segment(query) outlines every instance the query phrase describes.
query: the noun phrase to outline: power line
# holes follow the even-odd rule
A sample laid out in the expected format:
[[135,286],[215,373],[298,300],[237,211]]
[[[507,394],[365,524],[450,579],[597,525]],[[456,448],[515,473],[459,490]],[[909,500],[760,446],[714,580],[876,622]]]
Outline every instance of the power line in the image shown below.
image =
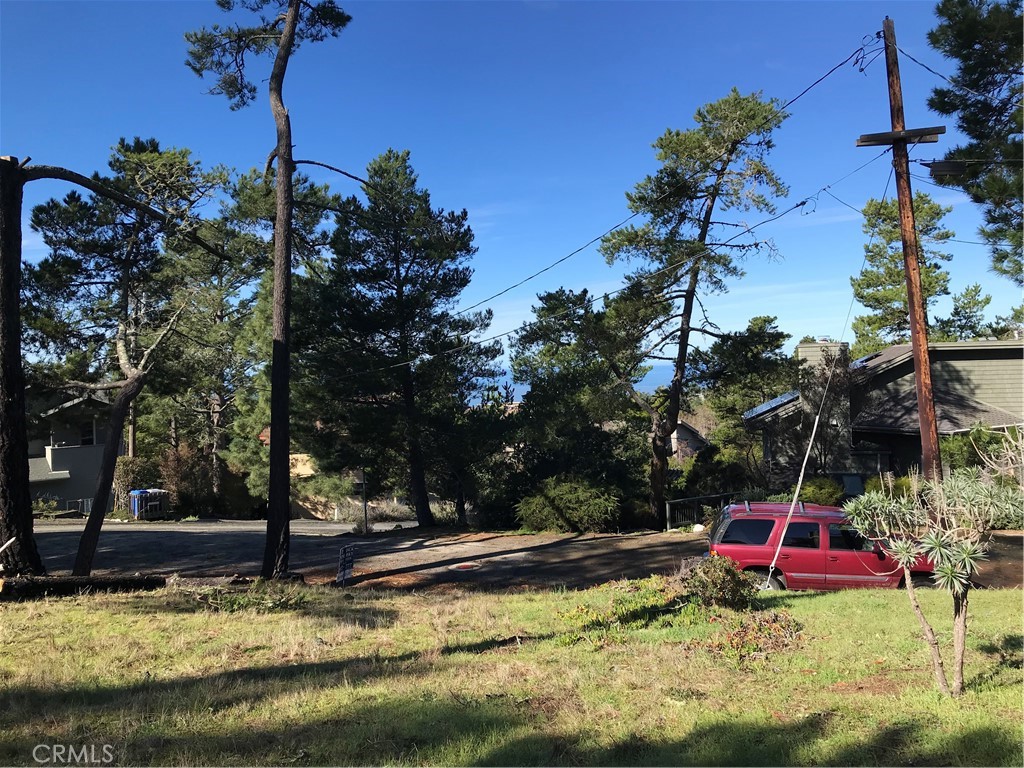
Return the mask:
[[[512,335],[542,322],[538,320],[521,325],[514,329],[482,339],[468,342],[433,354],[421,355],[411,359],[376,368],[345,374],[334,378],[341,380],[377,373],[409,365],[424,359],[430,360],[459,352],[475,346],[481,346]],[[773,222],[794,211],[802,208],[809,202],[815,199],[820,192],[825,192],[840,202],[829,190],[831,186],[873,163],[890,152],[892,147],[888,147],[872,159],[858,167],[855,171],[845,175],[838,180],[821,188],[813,195],[804,198],[786,210],[761,221],[744,229],[716,246],[722,247],[764,225]],[[672,269],[678,268],[680,264],[672,264],[637,279],[611,292],[597,295],[588,302],[588,306],[622,292],[640,279],[649,279]],[[549,316],[545,320],[556,319],[566,314],[571,310],[566,311]],[[890,181],[893,174],[890,170]],[[888,189],[887,182],[885,194]]]
[[986,97],[967,87],[954,82],[949,78],[921,62],[912,56],[896,44],[897,50],[904,56],[929,72],[943,80],[956,89],[970,94],[980,99],[985,99]]
[[[859,66],[861,73],[871,64],[866,58],[868,54],[877,53],[876,49],[868,49],[869,41],[877,39],[878,35],[868,35],[863,38],[860,47],[805,88],[798,94],[781,105],[771,117],[767,118],[747,135],[752,135],[766,126],[781,113],[842,67],[852,61]],[[455,313],[455,317],[469,312],[502,296],[547,272],[585,250],[611,233],[621,228],[640,215],[639,211],[630,215],[601,234],[540,270],[510,286]],[[654,202],[659,202],[680,189],[698,174],[694,174],[685,178],[656,198]],[[730,150],[726,150],[708,161],[708,166],[726,156]]]
[[[522,325],[517,328],[479,340],[474,340],[434,354],[422,355],[412,359],[363,371],[358,371],[336,377],[337,381],[403,367],[424,359],[430,360],[459,352],[474,346],[481,346],[512,335],[542,322],[537,320]],[[821,187],[814,195],[806,197],[785,210],[746,228],[716,246],[722,247],[762,226],[782,218],[795,210],[801,209],[823,191],[831,195],[828,188],[837,182]],[[597,295],[586,304],[591,306],[600,300],[606,299],[624,291],[636,282],[649,279],[674,269],[678,269],[681,264],[670,264],[663,268],[631,281],[613,291]],[[861,170],[890,152],[892,148],[887,148],[856,170]],[[557,319],[571,311],[571,309],[546,317],[545,320]],[[847,178],[853,174],[847,174],[839,180]],[[885,189],[887,195],[888,182]]]
[[[335,380],[342,380],[398,368],[423,360],[432,360],[476,346],[481,346],[512,335],[542,322],[540,319],[511,330],[484,339],[471,341],[437,353],[421,355],[412,359],[363,371],[358,371],[335,377]],[[619,294],[641,280],[646,280],[674,269],[680,268],[681,264],[675,263],[626,283],[616,290],[594,296],[586,305],[591,306],[597,302]],[[800,201],[784,211],[748,227],[720,244],[724,246],[736,239],[764,225],[777,220],[804,206],[810,198]],[[563,316],[573,309],[568,309],[564,311],[544,318],[545,321]]]

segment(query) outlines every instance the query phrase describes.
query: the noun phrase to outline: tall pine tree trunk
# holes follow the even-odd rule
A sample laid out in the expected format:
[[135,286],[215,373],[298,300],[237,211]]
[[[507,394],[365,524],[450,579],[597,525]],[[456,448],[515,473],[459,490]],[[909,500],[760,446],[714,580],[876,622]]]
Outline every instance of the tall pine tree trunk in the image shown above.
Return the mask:
[[133,402],[142,389],[146,378],[146,373],[137,371],[127,379],[118,391],[111,410],[107,438],[104,448],[100,472],[86,525],[81,537],[73,571],[73,576],[86,576],[90,575],[102,525],[110,499],[117,459],[122,440],[129,411]]
[[416,516],[418,525],[423,527],[436,525],[436,521],[430,508],[426,482],[426,473],[425,460],[420,439],[420,422],[412,373],[407,365],[401,369],[401,384],[405,419],[406,423],[407,457],[409,473],[409,494]]
[[34,540],[29,475],[27,425],[25,410],[25,385],[21,354],[20,290],[21,280],[21,219],[24,179],[16,157],[0,158],[0,417],[0,479],[0,546],[15,540],[0,556],[0,561],[7,575],[42,575],[45,571]]
[[277,136],[276,214],[274,232],[273,341],[271,371],[271,427],[267,534],[261,575],[266,579],[282,577],[288,571],[290,536],[290,426],[289,403],[290,379],[290,350],[291,248],[293,203],[293,177],[294,167],[290,119],[283,101],[283,84],[290,56],[293,49],[300,8],[300,0],[290,0],[269,82],[270,100]]
[[656,413],[652,418],[651,433],[650,490],[650,512],[653,518],[658,521],[659,529],[664,530],[668,524],[666,504],[666,495],[668,464],[668,452],[663,435],[665,423],[660,414]]

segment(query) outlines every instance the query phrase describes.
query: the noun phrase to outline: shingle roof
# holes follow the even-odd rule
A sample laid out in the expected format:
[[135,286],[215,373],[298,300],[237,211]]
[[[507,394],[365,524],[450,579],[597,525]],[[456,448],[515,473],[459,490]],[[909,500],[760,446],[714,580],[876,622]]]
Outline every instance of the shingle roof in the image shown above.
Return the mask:
[[29,483],[36,483],[70,479],[70,474],[68,470],[63,470],[54,472],[50,468],[45,457],[29,458]]

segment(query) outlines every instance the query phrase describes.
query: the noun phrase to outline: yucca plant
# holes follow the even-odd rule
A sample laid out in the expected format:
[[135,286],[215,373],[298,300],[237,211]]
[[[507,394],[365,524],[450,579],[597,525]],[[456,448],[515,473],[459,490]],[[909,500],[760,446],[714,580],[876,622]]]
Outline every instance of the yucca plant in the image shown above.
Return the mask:
[[[883,490],[869,492],[845,504],[844,509],[852,523],[862,534],[876,541],[903,568],[905,588],[930,650],[935,679],[942,692],[957,697],[963,692],[963,672],[967,632],[968,600],[972,577],[986,555],[993,523],[1024,503],[1021,466],[1023,457],[1020,434],[1015,433],[1001,443],[1001,455],[990,458],[985,467],[956,470],[940,481],[926,481],[918,477],[913,478],[911,494],[896,494],[891,476],[882,483]],[[934,584],[951,594],[953,613],[953,678],[951,686],[946,675],[938,640],[918,601],[910,570],[922,556],[932,563]]]

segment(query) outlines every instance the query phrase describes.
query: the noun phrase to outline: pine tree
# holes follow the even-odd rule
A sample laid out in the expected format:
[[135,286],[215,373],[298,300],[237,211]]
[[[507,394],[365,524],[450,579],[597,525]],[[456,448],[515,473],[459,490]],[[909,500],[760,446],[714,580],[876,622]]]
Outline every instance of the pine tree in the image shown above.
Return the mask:
[[[858,302],[871,313],[854,317],[853,327],[856,337],[853,353],[855,358],[871,353],[891,344],[909,341],[910,325],[898,206],[897,201],[869,199],[863,210],[864,219],[863,232],[870,237],[864,248],[866,265],[858,276],[851,279],[854,295]],[[938,296],[947,295],[949,277],[940,264],[952,257],[937,247],[954,236],[954,231],[942,228],[942,218],[953,209],[938,205],[927,194],[919,192],[914,195],[914,207],[919,245],[922,292],[926,312]]]
[[630,383],[634,371],[616,366],[618,381],[650,419],[650,512],[663,524],[665,520],[665,493],[668,464],[668,438],[675,432],[689,377],[688,360],[693,334],[717,335],[710,322],[699,320],[699,293],[724,291],[728,279],[741,276],[738,259],[771,247],[769,242],[741,240],[720,214],[728,210],[774,212],[773,200],[786,195],[786,187],[765,161],[773,146],[772,133],[787,117],[775,100],[763,100],[759,93],[744,97],[735,89],[727,96],[696,111],[694,127],[687,131],[669,130],[654,143],[661,169],[638,183],[626,197],[631,210],[648,218],[644,225],[624,227],[605,237],[600,248],[609,262],[634,260],[641,265],[631,276],[630,288],[615,296],[608,306],[610,322],[599,340],[613,360],[626,349],[644,350],[636,365],[654,357],[671,360],[673,372],[663,408],[656,408]]
[[950,80],[950,85],[935,88],[927,105],[941,115],[956,116],[958,128],[969,140],[946,154],[945,161],[964,161],[963,171],[953,176],[937,176],[938,182],[962,188],[983,210],[985,222],[979,233],[990,246],[993,271],[1010,279],[1019,286],[1024,286],[1024,167],[1022,160],[1024,121],[1024,83],[1021,76],[1021,61],[1024,54],[1024,23],[1021,0],[994,3],[990,0],[942,0],[935,9],[941,23],[927,35],[931,46],[957,63],[957,70]]
[[407,489],[420,526],[435,523],[427,494],[428,454],[438,425],[467,405],[467,397],[479,383],[492,377],[501,345],[469,343],[490,324],[491,312],[455,314],[454,305],[473,274],[468,262],[476,251],[466,210],[455,212],[432,208],[429,192],[419,187],[407,151],[390,150],[369,163],[364,191],[367,204],[352,196],[343,201],[336,213],[337,228],[332,239],[333,257],[320,274],[314,269],[300,287],[303,292],[301,332],[304,410],[312,447],[321,468],[339,468],[346,460],[375,458],[382,471],[390,457],[400,457],[403,467],[401,487]]

